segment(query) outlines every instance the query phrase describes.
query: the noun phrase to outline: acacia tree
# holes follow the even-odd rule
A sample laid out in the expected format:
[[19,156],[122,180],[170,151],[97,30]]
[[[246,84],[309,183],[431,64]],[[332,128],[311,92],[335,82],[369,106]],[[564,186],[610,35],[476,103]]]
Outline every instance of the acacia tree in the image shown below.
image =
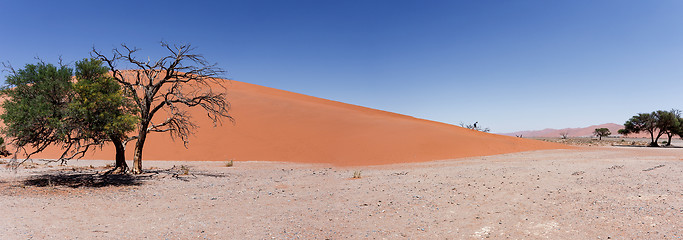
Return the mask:
[[651,138],[651,142],[648,146],[658,146],[657,142],[659,138],[664,133],[660,130],[655,139],[655,134],[658,130],[657,125],[657,119],[654,112],[652,113],[640,113],[632,117],[624,123],[625,128],[619,131],[620,134],[627,135],[632,133],[636,133],[645,132],[649,133]]
[[81,157],[93,146],[101,146],[110,140],[116,147],[116,166],[125,168],[125,156],[118,140],[120,136],[133,129],[136,120],[128,107],[117,83],[107,76],[107,68],[102,66],[101,60],[86,59],[76,63],[76,84],[72,80],[72,69],[60,64],[59,68],[43,62],[36,64],[28,64],[25,68],[16,71],[10,67],[11,75],[7,77],[7,84],[1,92],[8,99],[1,104],[5,111],[0,116],[6,126],[1,131],[11,139],[10,143],[16,147],[15,156],[23,150],[27,160],[34,154],[42,151],[52,144],[64,149],[58,160],[65,161],[72,158]]
[[662,132],[667,135],[668,139],[666,146],[670,146],[673,135],[678,135],[681,131],[681,121],[680,110],[673,109],[669,111],[661,111],[663,110],[656,111],[658,121],[657,126],[660,130]]
[[134,130],[138,120],[135,114],[137,110],[129,98],[125,96],[120,86],[108,73],[108,68],[102,65],[103,61],[96,59],[85,59],[76,63],[76,77],[77,81],[74,85],[74,96],[69,106],[67,122],[80,139],[88,139],[92,142],[100,145],[105,141],[109,141],[114,145],[116,153],[114,171],[126,172],[128,168],[125,159],[125,148],[124,141],[128,133]]
[[36,64],[28,64],[22,69],[16,70],[9,66],[10,75],[6,79],[6,84],[3,88],[2,94],[6,99],[2,104],[4,111],[0,116],[5,126],[1,131],[9,139],[9,143],[16,147],[15,156],[22,150],[28,160],[34,154],[42,151],[51,145],[62,145],[65,150],[62,157],[71,151],[73,146],[81,142],[70,136],[70,132],[65,127],[64,120],[66,116],[66,110],[69,103],[72,89],[71,81],[72,69],[60,64],[59,67],[41,61]]
[[683,119],[681,119],[679,110],[672,109],[671,111],[658,110],[651,113],[641,113],[632,117],[624,124],[625,128],[620,130],[619,133],[625,135],[632,133],[646,132],[650,134],[651,142],[649,145],[654,147],[659,146],[657,143],[660,137],[666,134],[668,138],[667,145],[665,146],[670,146],[673,135],[683,135]]
[[0,156],[5,157],[12,155],[6,150],[5,141],[4,143],[4,138],[0,137]]
[[[678,128],[677,130],[676,128],[675,135],[678,135],[682,140],[683,138],[683,117],[679,117],[678,120],[678,121],[680,124]],[[669,142],[671,142],[670,140]]]
[[612,134],[608,128],[598,128],[594,130],[594,135],[598,136],[599,138],[600,141],[602,137],[606,137]]
[[[172,138],[180,138],[187,147],[188,138],[196,127],[186,109],[198,106],[205,111],[214,124],[221,123],[223,117],[233,121],[232,117],[228,113],[230,106],[225,94],[225,84],[228,80],[218,78],[224,71],[208,61],[201,55],[194,53],[194,49],[189,44],[172,46],[162,41],[160,45],[168,51],[168,55],[155,61],[141,60],[135,56],[139,49],[131,48],[124,44],[120,48],[114,48],[110,57],[93,48],[93,55],[106,63],[110,69],[114,78],[129,95],[138,109],[139,122],[136,135],[130,136],[124,140],[124,144],[129,141],[136,140],[132,172],[136,174],[142,173],[143,148],[149,132],[168,132]],[[122,70],[117,67],[118,63],[128,64],[134,69],[127,71]],[[161,109],[165,111],[161,120],[154,119]]]
[[567,139],[569,135],[569,133],[566,129],[565,131],[560,132],[560,135],[562,139]]

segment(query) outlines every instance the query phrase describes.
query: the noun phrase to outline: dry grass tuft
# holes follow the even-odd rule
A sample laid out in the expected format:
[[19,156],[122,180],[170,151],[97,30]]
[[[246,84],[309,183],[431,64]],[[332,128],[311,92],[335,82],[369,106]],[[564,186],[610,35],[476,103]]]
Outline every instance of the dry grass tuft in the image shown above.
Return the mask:
[[188,175],[189,173],[189,167],[185,165],[181,165],[180,169],[182,173],[182,175]]
[[360,179],[361,177],[361,173],[363,172],[359,171],[355,171],[352,178],[355,179]]

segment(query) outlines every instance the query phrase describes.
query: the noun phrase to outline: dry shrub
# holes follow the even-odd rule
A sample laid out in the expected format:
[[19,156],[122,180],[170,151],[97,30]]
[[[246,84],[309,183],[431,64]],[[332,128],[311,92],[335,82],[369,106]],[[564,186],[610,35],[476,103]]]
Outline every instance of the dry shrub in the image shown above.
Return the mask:
[[361,171],[355,171],[353,175],[353,179],[360,179],[361,177]]
[[180,169],[182,173],[182,175],[188,175],[189,173],[189,167],[185,165],[181,165]]

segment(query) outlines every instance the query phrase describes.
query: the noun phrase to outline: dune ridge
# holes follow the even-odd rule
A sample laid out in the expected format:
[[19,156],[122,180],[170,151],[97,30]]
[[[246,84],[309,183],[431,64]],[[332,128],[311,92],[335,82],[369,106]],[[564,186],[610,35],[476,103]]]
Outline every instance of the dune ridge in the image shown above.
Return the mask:
[[[232,104],[231,114],[235,119],[234,125],[226,120],[215,128],[209,118],[199,109],[188,109],[199,127],[186,149],[180,141],[174,141],[166,134],[151,133],[148,137],[143,154],[143,160],[228,161],[274,161],[308,163],[324,163],[341,166],[373,165],[429,161],[500,154],[535,150],[572,148],[565,145],[480,132],[456,126],[395,113],[349,104],[232,80],[227,85],[228,99]],[[113,149],[108,145],[101,150],[86,155],[85,159],[113,159]],[[36,156],[44,158],[54,158],[54,149]],[[127,159],[132,159],[133,142],[127,146]]]

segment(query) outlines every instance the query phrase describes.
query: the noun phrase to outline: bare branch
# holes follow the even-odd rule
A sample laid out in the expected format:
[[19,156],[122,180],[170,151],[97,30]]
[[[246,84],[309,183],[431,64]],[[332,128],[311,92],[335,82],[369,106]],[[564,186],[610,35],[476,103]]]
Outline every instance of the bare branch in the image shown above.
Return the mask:
[[[202,55],[194,53],[194,49],[190,44],[172,45],[162,41],[160,45],[168,51],[169,54],[154,61],[149,59],[142,61],[135,57],[139,49],[122,44],[120,48],[113,49],[113,57],[107,57],[93,49],[94,54],[108,64],[114,76],[133,97],[139,110],[140,125],[136,136],[127,138],[124,143],[134,140],[138,141],[136,145],[136,156],[133,172],[139,172],[139,165],[135,165],[136,160],[141,155],[147,133],[156,132],[166,132],[174,139],[179,137],[187,147],[189,137],[197,127],[186,110],[195,107],[201,107],[214,124],[220,124],[223,118],[235,121],[229,114],[230,104],[226,99],[225,86],[226,80],[219,78],[225,71],[207,61]],[[116,68],[116,62],[121,61],[136,67],[135,70],[123,71]],[[155,116],[163,109],[165,121],[158,123],[151,123]]]

